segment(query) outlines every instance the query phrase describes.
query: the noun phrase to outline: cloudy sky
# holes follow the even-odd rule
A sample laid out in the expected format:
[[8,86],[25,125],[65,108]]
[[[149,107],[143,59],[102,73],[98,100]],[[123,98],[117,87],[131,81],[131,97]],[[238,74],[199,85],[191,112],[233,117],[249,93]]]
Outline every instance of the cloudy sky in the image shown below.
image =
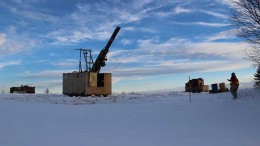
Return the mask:
[[236,31],[230,25],[229,18],[231,5],[229,0],[117,0],[7,0],[1,0],[0,5],[0,89],[8,91],[10,86],[19,86],[25,83],[36,87],[36,92],[41,93],[47,88],[53,93],[62,93],[62,74],[78,70],[78,64],[79,52],[73,49],[85,48],[92,49],[94,59],[99,52],[106,44],[116,26],[120,25],[121,29],[110,49],[107,64],[100,72],[113,72],[113,92],[158,90],[163,89],[184,90],[184,85],[188,78],[204,78],[206,84],[225,82],[232,72],[236,72],[241,84],[251,82],[255,69],[245,58],[243,50],[250,46],[236,36]]

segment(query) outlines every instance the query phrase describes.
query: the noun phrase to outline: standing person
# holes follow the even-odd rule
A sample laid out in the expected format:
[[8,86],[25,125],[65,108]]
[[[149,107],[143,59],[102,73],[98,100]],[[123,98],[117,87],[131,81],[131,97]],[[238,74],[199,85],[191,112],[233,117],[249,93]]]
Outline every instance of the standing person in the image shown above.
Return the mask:
[[231,78],[226,80],[230,81],[230,91],[233,96],[233,99],[236,99],[237,97],[237,91],[239,86],[239,82],[234,72],[231,74]]

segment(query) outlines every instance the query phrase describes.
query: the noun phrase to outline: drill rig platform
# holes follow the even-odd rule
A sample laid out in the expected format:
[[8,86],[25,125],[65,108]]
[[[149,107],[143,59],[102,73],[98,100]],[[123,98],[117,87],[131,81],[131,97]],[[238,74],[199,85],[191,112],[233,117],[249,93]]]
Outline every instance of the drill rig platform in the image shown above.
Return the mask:
[[[120,27],[116,27],[113,33],[105,47],[101,50],[94,63],[92,57],[91,50],[87,49],[75,49],[80,51],[79,67],[79,71],[77,71],[70,73],[63,73],[63,94],[71,96],[93,96],[91,95],[99,96],[103,95],[104,96],[110,95],[112,92],[112,74],[110,73],[100,73],[101,68],[104,67],[107,60],[107,54],[111,45],[112,44],[120,29]],[[82,65],[82,56],[85,63],[85,70],[83,70]]]

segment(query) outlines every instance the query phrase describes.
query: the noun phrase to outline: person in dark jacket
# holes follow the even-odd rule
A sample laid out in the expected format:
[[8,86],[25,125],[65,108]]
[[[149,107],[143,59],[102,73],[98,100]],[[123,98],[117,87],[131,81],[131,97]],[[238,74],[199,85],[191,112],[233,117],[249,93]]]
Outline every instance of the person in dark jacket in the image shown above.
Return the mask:
[[233,96],[233,99],[236,99],[237,97],[237,92],[239,85],[239,81],[236,76],[234,72],[231,74],[231,78],[226,80],[230,81],[230,91]]

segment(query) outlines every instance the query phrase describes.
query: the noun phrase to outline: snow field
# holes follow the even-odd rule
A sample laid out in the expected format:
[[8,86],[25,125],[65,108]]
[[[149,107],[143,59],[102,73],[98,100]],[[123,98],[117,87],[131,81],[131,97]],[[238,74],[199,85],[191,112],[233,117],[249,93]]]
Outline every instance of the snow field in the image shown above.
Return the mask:
[[61,95],[41,95],[37,94],[33,95],[5,94],[0,95],[0,146],[56,146],[60,145],[65,146],[84,146],[88,145],[95,146],[134,146],[170,146],[174,145],[181,146],[188,146],[192,145],[205,146],[260,146],[260,91],[253,89],[246,89],[244,90],[239,90],[239,99],[233,101],[230,93],[208,94],[209,93],[191,94],[192,101],[190,104],[188,93],[180,92],[168,92],[137,94],[118,94],[103,98],[97,97],[69,97]]

